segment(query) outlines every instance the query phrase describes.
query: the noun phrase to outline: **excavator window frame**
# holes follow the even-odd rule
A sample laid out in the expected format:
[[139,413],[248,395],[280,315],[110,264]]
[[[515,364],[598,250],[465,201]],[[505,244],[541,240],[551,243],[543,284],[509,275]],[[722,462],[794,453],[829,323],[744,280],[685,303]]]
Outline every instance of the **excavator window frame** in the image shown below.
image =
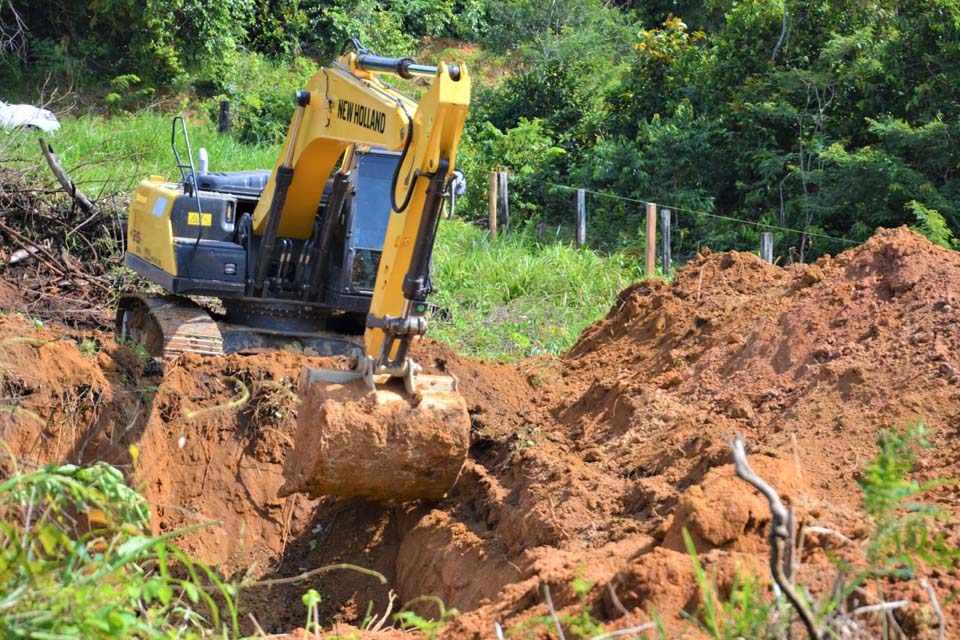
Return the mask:
[[[391,157],[399,163],[402,153],[379,148],[373,148],[357,153],[354,159],[354,164],[351,168],[351,183],[352,193],[349,203],[344,227],[346,236],[344,240],[342,259],[336,260],[336,264],[340,267],[338,276],[333,279],[337,293],[342,294],[364,296],[371,296],[373,291],[373,282],[370,289],[364,289],[354,286],[354,263],[358,250],[367,250],[376,249],[382,256],[383,246],[383,240],[378,248],[372,247],[360,247],[357,243],[358,235],[356,231],[359,218],[362,214],[359,210],[359,199],[356,195],[361,178],[359,167],[363,157],[368,156]],[[384,201],[389,203],[389,185]],[[388,209],[386,216],[392,215],[392,210]],[[386,234],[386,225],[384,225],[384,237]],[[374,278],[376,277],[376,267],[374,267]]]

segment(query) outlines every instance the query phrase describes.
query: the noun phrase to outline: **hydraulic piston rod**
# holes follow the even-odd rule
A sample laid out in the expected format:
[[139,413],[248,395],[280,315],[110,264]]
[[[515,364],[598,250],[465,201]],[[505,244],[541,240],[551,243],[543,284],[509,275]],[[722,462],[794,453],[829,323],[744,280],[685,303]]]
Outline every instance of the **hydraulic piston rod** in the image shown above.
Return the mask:
[[[357,58],[357,67],[367,71],[391,73],[407,79],[416,76],[435,77],[438,70],[438,66],[427,65],[416,63],[412,58],[396,58],[386,57],[365,53],[361,53]],[[459,80],[460,74],[460,66],[453,65],[448,67],[452,80]]]

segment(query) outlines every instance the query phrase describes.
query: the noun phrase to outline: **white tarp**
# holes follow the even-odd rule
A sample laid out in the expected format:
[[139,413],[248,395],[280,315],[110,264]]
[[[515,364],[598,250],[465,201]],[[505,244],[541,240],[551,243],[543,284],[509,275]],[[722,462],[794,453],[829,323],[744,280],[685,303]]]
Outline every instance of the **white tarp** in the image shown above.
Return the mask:
[[34,126],[46,132],[50,132],[60,129],[60,124],[55,115],[48,110],[25,104],[10,104],[0,101],[0,127],[8,129],[25,126]]

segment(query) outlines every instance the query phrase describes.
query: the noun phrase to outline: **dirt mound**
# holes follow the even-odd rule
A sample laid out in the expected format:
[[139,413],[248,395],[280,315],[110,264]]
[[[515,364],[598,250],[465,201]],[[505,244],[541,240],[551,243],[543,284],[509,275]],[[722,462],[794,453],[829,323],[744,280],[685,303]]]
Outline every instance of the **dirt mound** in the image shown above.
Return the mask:
[[[448,637],[492,637],[494,625],[533,625],[546,612],[545,587],[562,616],[588,610],[614,629],[643,623],[655,607],[672,631],[685,627],[679,611],[693,611],[700,600],[681,532],[686,527],[707,569],[727,588],[738,566],[763,576],[769,515],[765,502],[731,474],[728,442],[738,430],[746,433],[753,467],[779,489],[805,523],[830,529],[858,543],[866,536],[855,479],[861,466],[874,455],[877,431],[921,419],[935,429],[935,447],[920,455],[921,480],[958,475],[960,446],[951,436],[960,422],[960,255],[934,246],[906,229],[880,230],[867,244],[811,265],[772,266],[750,254],[702,252],[669,283],[647,279],[623,291],[608,316],[591,326],[566,356],[507,365],[469,361],[432,342],[419,345],[414,356],[432,372],[457,375],[471,416],[471,456],[456,486],[442,502],[401,505],[278,496],[282,464],[293,441],[296,411],[295,379],[310,358],[288,353],[214,359],[187,356],[159,367],[103,335],[39,327],[19,315],[0,318],[0,435],[19,456],[39,461],[108,459],[124,466],[153,503],[158,531],[213,521],[218,524],[186,536],[182,545],[232,578],[267,582],[244,590],[240,604],[269,632],[291,630],[305,620],[299,594],[312,587],[324,594],[322,614],[329,623],[361,624],[367,610],[385,611],[393,589],[401,601],[434,594],[463,613],[444,629]],[[801,576],[812,589],[827,588],[833,575],[825,551],[837,552],[837,536],[810,535]],[[382,572],[388,584],[354,573],[312,575],[315,568],[344,561]],[[959,586],[955,576],[940,572],[929,579],[944,596]],[[944,486],[933,495],[949,512],[956,513],[956,489]],[[960,621],[960,604],[946,608],[952,625]],[[905,610],[905,622],[917,617],[919,603]],[[430,616],[432,604],[420,602],[417,611]],[[593,583],[585,594],[573,586]]]
[[[728,442],[738,430],[747,434],[754,464],[778,488],[807,524],[830,528],[858,541],[867,532],[859,508],[858,471],[874,454],[878,430],[922,420],[936,430],[936,446],[921,455],[922,479],[957,475],[957,445],[949,435],[960,423],[960,350],[960,257],[905,229],[881,230],[868,243],[834,258],[786,268],[766,264],[751,254],[704,252],[684,268],[673,282],[642,281],[622,292],[608,316],[587,329],[575,347],[562,360],[562,369],[539,390],[539,436],[529,450],[504,452],[488,469],[496,500],[481,507],[520,568],[529,566],[520,550],[542,545],[577,551],[584,564],[592,564],[592,551],[648,534],[663,551],[686,552],[680,530],[690,530],[698,550],[719,566],[765,551],[769,516],[765,502],[732,476]],[[605,585],[633,593],[647,594],[641,583],[662,581],[660,559],[623,558],[628,567]],[[811,539],[803,575],[809,585],[828,587],[828,563],[820,548],[837,540]],[[638,608],[675,612],[691,606],[690,595],[659,587],[655,596],[635,596]],[[475,612],[476,619],[525,617],[531,602],[518,597],[511,608],[508,588],[488,613]],[[514,503],[523,506],[525,527],[510,527]],[[943,594],[953,588],[955,578],[942,576],[937,587]],[[953,512],[954,491],[936,495]],[[609,604],[602,610],[615,619],[624,615]]]

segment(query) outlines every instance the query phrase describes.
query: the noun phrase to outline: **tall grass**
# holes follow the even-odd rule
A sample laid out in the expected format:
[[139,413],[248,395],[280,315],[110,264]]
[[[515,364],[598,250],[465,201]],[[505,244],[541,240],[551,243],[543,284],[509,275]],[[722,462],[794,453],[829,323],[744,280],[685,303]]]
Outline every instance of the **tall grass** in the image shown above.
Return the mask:
[[432,276],[435,292],[431,300],[435,307],[430,336],[451,345],[460,353],[487,359],[513,360],[541,354],[557,354],[570,347],[584,328],[607,312],[617,293],[638,275],[630,263],[618,255],[605,257],[590,250],[578,250],[564,244],[539,244],[524,234],[502,235],[491,241],[484,230],[458,220],[442,222],[435,252]]
[[[37,139],[42,136],[53,146],[70,177],[92,198],[99,199],[106,195],[128,195],[140,180],[151,175],[159,175],[170,179],[179,178],[170,144],[172,116],[151,111],[113,116],[87,115],[62,118],[62,128],[53,134],[44,134],[30,130],[0,131],[0,163],[30,169],[29,176],[47,181],[52,178],[40,152]],[[210,171],[220,171],[272,168],[280,147],[242,144],[229,135],[218,135],[215,126],[204,117],[188,121],[188,130],[194,155],[201,146],[207,148],[210,156]],[[181,140],[180,145],[181,153],[186,154]]]

